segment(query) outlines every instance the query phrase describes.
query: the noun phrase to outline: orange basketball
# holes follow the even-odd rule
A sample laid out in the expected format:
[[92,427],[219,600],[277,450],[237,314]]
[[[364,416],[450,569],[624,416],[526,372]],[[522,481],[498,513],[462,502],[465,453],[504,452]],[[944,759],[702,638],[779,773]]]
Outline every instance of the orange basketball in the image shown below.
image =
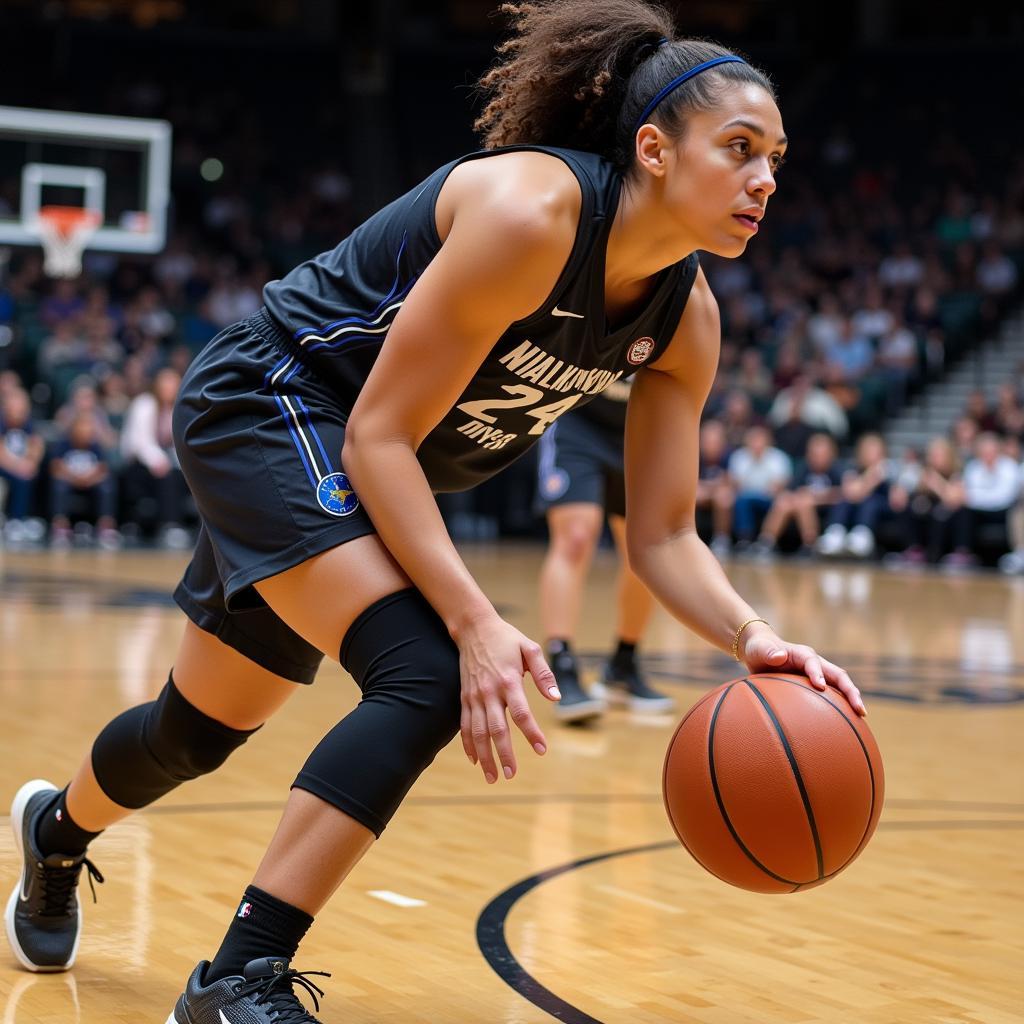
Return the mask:
[[859,855],[875,831],[884,798],[884,776],[880,753],[871,731],[838,690],[817,691],[803,675],[757,674],[724,683],[703,697],[683,718],[670,742],[664,766],[663,791],[668,816],[681,842],[702,867],[726,882],[759,893],[786,893],[815,887],[835,876]]

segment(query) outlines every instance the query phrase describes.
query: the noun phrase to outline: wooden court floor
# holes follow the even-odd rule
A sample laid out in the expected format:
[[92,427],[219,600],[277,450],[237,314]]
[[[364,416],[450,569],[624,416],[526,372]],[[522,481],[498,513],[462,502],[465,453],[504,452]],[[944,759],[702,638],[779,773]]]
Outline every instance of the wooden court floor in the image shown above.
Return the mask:
[[[733,889],[702,871],[673,839],[659,795],[661,759],[678,714],[645,720],[615,711],[596,729],[560,728],[539,705],[551,750],[542,760],[522,750],[519,778],[488,788],[455,744],[439,757],[380,841],[318,920],[300,952],[298,968],[332,971],[320,1017],[326,1024],[503,1022],[756,1024],[1011,1024],[1024,1016],[1024,579],[894,574],[871,568],[735,564],[729,571],[740,591],[788,637],[808,641],[850,669],[869,698],[869,719],[885,759],[888,799],[878,832],[857,863],[826,886],[792,896],[760,896]],[[354,702],[354,683],[330,664],[309,691],[303,691],[216,775],[197,781],[101,837],[91,854],[107,878],[95,906],[84,887],[85,929],[76,968],[64,975],[30,975],[0,946],[0,1024],[162,1024],[194,962],[211,955],[276,823],[288,785],[309,749]],[[166,598],[185,561],[178,554],[0,554],[0,810],[26,778],[41,776],[63,784],[97,729],[120,710],[159,691],[173,656],[183,620]],[[735,675],[734,666],[659,612],[644,648],[652,681],[677,697],[681,712],[712,686]],[[502,546],[467,549],[467,560],[508,619],[536,636],[537,548]],[[592,673],[612,634],[614,560],[602,551],[593,571],[579,643]],[[19,875],[6,817],[0,823],[0,891],[4,899]]]

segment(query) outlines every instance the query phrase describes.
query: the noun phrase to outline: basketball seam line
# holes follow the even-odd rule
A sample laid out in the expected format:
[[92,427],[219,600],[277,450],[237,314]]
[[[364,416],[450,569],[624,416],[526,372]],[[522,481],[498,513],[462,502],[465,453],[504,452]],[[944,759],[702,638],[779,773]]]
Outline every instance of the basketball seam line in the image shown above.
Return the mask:
[[[719,881],[729,883],[721,875],[706,864],[690,848],[676,824],[676,820],[672,815],[672,809],[669,805],[669,792],[666,783],[669,773],[669,761],[672,755],[672,746],[687,720],[703,703],[715,695],[715,690],[701,697],[690,710],[686,713],[674,732],[665,757],[665,764],[662,769],[662,802],[669,817],[669,821],[676,836],[686,852],[704,869],[715,876]],[[719,700],[726,698],[724,692]]]
[[743,681],[753,692],[766,711],[782,744],[799,790],[814,843],[817,867],[817,881],[823,880],[824,875],[823,856],[820,839],[811,803],[797,761],[783,729],[774,711],[764,696],[748,678]]
[[707,700],[714,696],[713,690],[698,701],[685,715],[677,727],[669,744],[662,770],[662,802],[670,823],[677,838],[683,847],[698,864],[715,877],[727,883],[727,881],[700,859],[688,844],[677,826],[668,801],[666,784],[668,772],[668,767],[673,743],[686,722]]
[[822,880],[829,880],[844,870],[859,854],[867,841],[870,827],[874,814],[876,799],[876,785],[870,756],[863,741],[854,725],[842,709],[826,697],[823,693],[807,687],[790,679],[782,677],[766,676],[768,678],[783,682],[806,690],[822,700],[836,711],[852,731],[864,755],[869,775],[871,792],[868,819],[862,837],[850,858],[834,871],[824,876]]
[[747,858],[766,874],[774,879],[787,885],[797,885],[801,884],[774,873],[758,860],[743,842],[730,819],[725,807],[718,783],[714,760],[714,734],[718,716],[728,694],[736,684],[732,683],[725,691],[715,708],[709,727],[708,750],[708,762],[712,785],[716,800],[723,819],[730,833],[738,846]]

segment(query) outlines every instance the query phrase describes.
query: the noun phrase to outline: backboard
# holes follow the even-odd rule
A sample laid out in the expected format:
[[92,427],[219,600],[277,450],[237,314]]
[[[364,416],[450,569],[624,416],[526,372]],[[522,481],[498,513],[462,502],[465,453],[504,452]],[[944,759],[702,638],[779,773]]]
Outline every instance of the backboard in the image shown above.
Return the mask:
[[98,229],[88,241],[89,249],[134,253],[156,253],[165,245],[170,176],[171,130],[169,123],[159,120],[0,106],[0,245],[39,245],[38,208],[53,205],[80,206],[93,211],[100,219]]

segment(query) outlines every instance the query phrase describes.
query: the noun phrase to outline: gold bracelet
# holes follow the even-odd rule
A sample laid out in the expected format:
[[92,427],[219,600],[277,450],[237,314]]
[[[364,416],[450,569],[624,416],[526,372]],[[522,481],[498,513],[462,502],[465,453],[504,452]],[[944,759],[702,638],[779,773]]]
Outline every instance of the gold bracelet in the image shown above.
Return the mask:
[[740,625],[735,632],[732,642],[731,651],[733,657],[737,662],[741,661],[739,654],[739,644],[742,633],[748,626],[756,622],[762,622],[771,627],[767,620],[759,617],[755,617],[747,620]]

